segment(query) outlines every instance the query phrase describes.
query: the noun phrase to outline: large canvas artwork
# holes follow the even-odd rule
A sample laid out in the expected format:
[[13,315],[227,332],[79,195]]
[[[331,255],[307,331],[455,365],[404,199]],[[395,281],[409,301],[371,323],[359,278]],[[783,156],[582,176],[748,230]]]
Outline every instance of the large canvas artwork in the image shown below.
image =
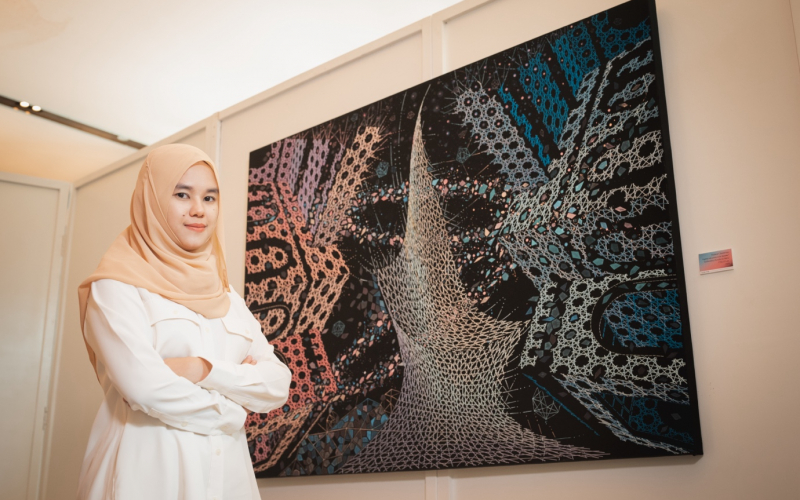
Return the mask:
[[653,4],[634,0],[251,152],[246,257],[246,300],[276,351],[294,373],[287,405],[267,415],[251,414],[246,427],[254,466],[259,476],[322,475],[702,453],[664,96]]

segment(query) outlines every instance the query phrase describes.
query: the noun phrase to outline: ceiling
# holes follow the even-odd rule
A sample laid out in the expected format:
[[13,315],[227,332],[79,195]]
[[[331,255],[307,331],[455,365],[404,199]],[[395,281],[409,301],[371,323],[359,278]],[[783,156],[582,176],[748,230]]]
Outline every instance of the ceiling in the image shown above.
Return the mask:
[[[0,95],[38,105],[50,112],[149,145],[236,103],[458,2],[457,0],[138,0],[131,2],[108,0],[0,0]],[[0,105],[0,171],[73,181],[130,154],[134,149]]]

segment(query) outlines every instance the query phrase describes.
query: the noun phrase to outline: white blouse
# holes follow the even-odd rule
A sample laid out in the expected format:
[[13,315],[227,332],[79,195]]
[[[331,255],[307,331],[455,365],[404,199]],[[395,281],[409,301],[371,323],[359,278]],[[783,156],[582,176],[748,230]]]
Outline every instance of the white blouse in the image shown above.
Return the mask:
[[[78,492],[78,499],[107,500],[219,500],[260,499],[250,458],[244,427],[247,410],[264,413],[282,406],[288,397],[291,372],[276,356],[261,331],[260,325],[237,293],[230,291],[231,308],[225,318],[209,319],[147,290],[113,280],[92,282],[85,322],[85,338],[97,356],[97,374],[105,396],[93,425],[82,467]],[[162,361],[166,357],[201,356],[214,366],[205,379],[196,384],[178,376]],[[249,355],[257,361],[256,365],[241,365],[242,360]]]

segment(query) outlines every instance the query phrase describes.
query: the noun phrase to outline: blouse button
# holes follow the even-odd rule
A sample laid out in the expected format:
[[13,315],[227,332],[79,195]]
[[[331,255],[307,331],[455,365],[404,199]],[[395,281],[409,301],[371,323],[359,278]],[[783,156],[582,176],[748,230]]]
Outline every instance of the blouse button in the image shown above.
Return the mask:
[[189,424],[188,423],[184,421],[185,422],[181,422],[181,426],[183,427],[185,427]]
[[216,449],[215,454],[219,456],[221,454],[221,450],[220,449]]

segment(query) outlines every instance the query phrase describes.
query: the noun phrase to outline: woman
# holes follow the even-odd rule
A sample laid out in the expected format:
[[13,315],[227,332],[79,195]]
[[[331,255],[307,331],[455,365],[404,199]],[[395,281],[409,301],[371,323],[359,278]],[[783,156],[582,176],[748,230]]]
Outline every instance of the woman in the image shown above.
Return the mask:
[[159,147],[149,154],[141,168],[131,202],[131,225],[114,241],[95,272],[79,286],[82,328],[89,356],[105,395],[91,431],[79,482],[78,498],[131,500],[260,499],[243,427],[248,409],[262,414],[285,404],[292,374],[275,355],[241,297],[229,287],[222,245],[218,176],[212,161],[198,148],[178,144]]

